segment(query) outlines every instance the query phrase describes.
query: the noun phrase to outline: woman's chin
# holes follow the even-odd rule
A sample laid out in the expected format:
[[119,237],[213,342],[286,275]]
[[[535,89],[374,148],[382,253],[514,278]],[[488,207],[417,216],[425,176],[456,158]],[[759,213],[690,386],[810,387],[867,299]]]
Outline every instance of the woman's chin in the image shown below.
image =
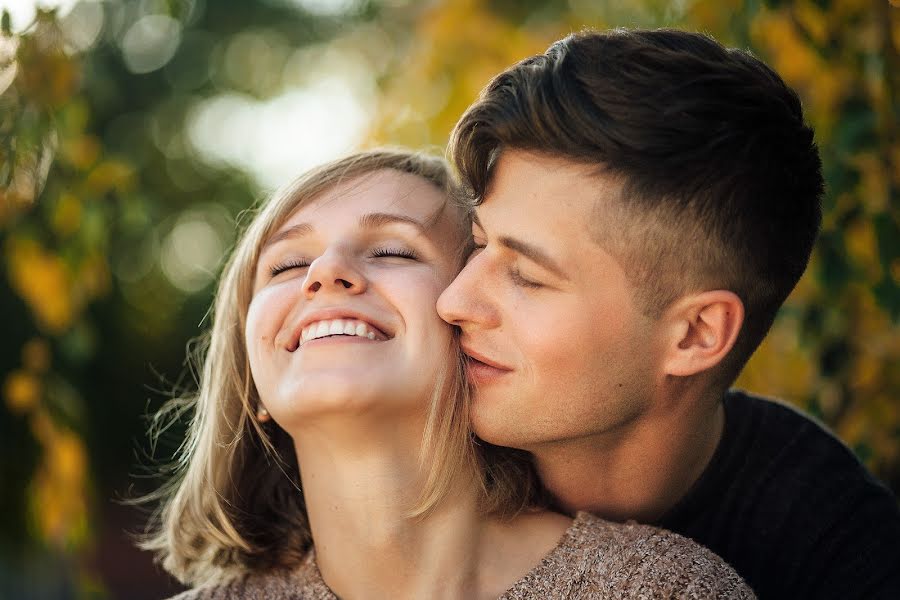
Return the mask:
[[344,379],[321,377],[317,382],[309,381],[301,389],[289,390],[281,390],[280,399],[266,403],[270,412],[283,428],[290,430],[289,425],[307,426],[320,421],[343,417],[349,419],[382,415],[396,415],[405,412],[422,411],[421,400],[415,400],[409,397],[406,390],[398,390],[395,382],[386,382],[386,385],[380,385],[376,382],[370,382],[366,385]]

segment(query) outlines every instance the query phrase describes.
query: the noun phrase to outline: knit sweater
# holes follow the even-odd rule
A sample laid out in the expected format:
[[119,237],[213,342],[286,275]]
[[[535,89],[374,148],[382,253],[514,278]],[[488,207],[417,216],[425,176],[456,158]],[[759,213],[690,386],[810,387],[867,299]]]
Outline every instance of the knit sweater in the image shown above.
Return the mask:
[[[736,572],[714,553],[688,539],[667,531],[643,525],[612,523],[581,511],[554,549],[501,596],[499,600],[610,599],[618,598],[741,599],[755,598],[753,593]],[[329,589],[317,568],[314,551],[310,551],[301,565],[292,571],[253,573],[222,584],[190,590],[177,596],[172,600],[337,600],[337,596]]]

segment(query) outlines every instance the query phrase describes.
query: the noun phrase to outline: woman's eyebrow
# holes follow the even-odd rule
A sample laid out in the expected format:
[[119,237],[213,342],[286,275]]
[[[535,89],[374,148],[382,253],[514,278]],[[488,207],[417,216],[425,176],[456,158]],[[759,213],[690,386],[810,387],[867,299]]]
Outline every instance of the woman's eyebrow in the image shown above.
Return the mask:
[[261,251],[283,240],[307,235],[313,231],[313,226],[308,223],[299,223],[273,234],[262,246]]
[[[364,214],[358,219],[359,228],[368,230],[381,228],[388,225],[397,223],[411,225],[423,232],[429,228],[424,223],[412,217],[400,214],[378,212]],[[308,235],[314,231],[314,227],[309,223],[299,223],[278,232],[271,236],[262,246],[262,250],[281,241]]]
[[368,213],[360,217],[359,222],[360,229],[376,229],[391,224],[399,223],[412,225],[424,233],[427,229],[426,224],[412,217],[406,215],[391,213],[378,212],[374,213]]

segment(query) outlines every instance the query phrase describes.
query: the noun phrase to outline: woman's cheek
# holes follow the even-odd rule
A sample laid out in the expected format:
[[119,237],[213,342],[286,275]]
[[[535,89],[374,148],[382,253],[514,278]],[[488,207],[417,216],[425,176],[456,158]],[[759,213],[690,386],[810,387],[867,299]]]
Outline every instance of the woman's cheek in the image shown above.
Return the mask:
[[286,283],[266,287],[258,291],[250,303],[247,320],[247,331],[248,335],[252,325],[257,337],[265,336],[268,340],[273,340],[289,316],[291,311],[298,303],[298,294],[294,291],[295,286],[291,286]]
[[277,307],[271,302],[267,302],[265,297],[258,295],[251,303],[248,312],[245,333],[245,342],[248,355],[253,369],[265,358],[266,353],[275,348],[275,341],[279,328],[276,324],[284,318],[279,310],[276,314]]

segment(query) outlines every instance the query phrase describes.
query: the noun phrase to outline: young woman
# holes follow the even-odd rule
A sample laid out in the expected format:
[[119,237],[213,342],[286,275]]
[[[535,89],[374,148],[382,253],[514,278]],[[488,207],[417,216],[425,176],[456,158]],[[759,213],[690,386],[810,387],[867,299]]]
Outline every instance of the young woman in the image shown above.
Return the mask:
[[164,506],[145,547],[156,551],[166,570],[193,587],[181,599],[282,598],[533,598],[663,597],[752,598],[742,579],[714,554],[681,537],[648,527],[608,523],[581,512],[573,518],[547,510],[525,456],[475,442],[467,427],[469,395],[453,331],[437,315],[434,302],[462,266],[470,242],[467,215],[452,202],[450,178],[442,160],[402,151],[373,151],[343,159],[311,171],[262,207],[245,232],[221,277],[190,430],[178,461],[179,475],[158,494]]

